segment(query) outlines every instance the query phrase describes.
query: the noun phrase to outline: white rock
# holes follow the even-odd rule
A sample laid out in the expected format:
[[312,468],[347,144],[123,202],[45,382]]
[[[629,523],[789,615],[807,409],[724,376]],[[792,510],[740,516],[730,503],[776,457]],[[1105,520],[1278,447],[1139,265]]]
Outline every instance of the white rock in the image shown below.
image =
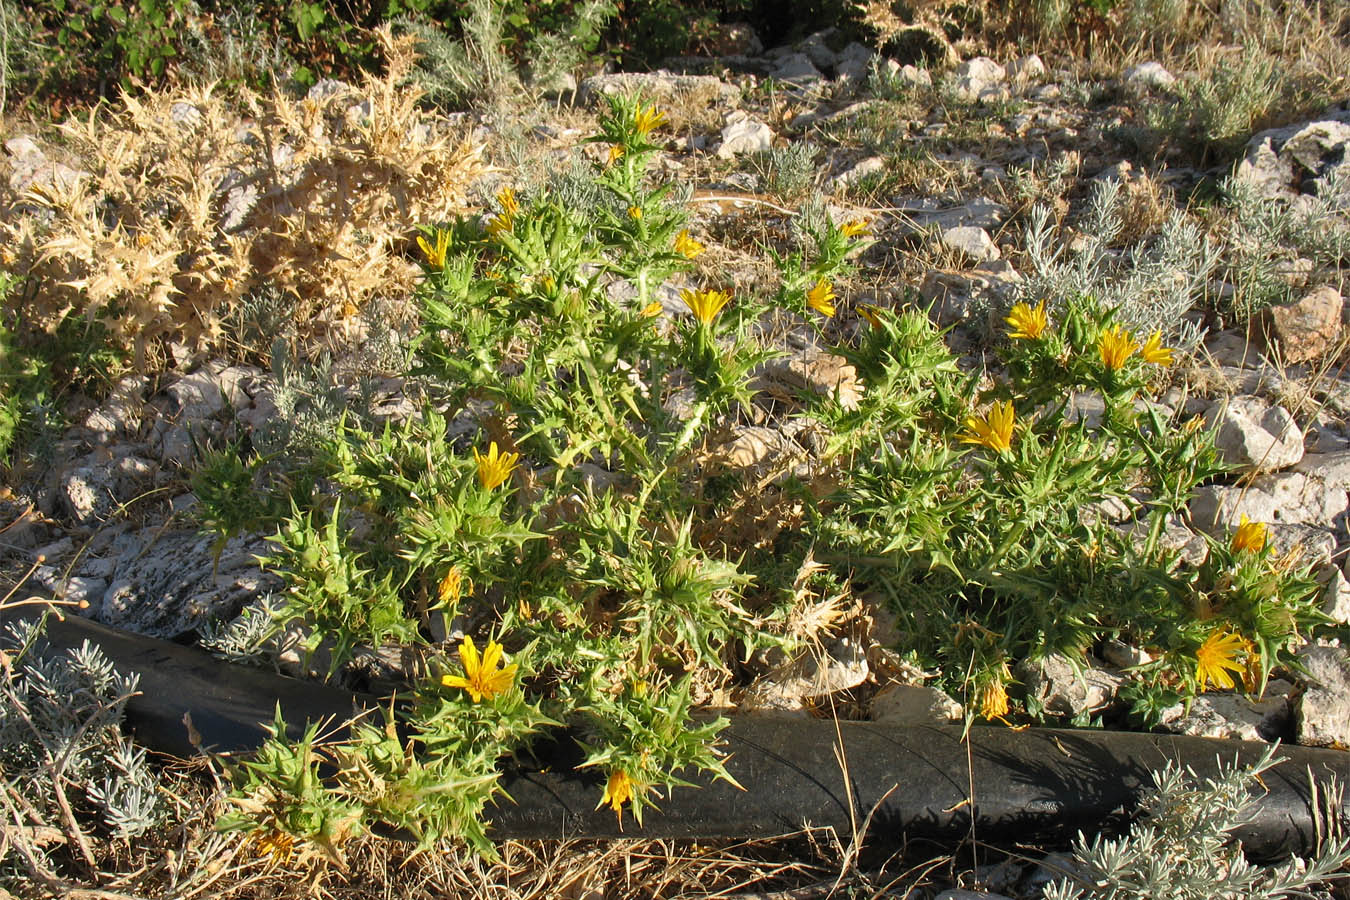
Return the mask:
[[932,80],[930,72],[926,69],[917,67],[911,64],[899,65],[892,60],[887,60],[888,64],[897,66],[896,70],[892,73],[901,80],[917,88],[932,88]]
[[162,528],[152,527],[122,534],[114,540],[111,554],[115,559],[110,585],[97,606],[96,618],[104,623],[157,637],[173,637],[200,626],[210,618],[231,618],[245,603],[262,591],[279,586],[278,578],[262,571],[257,560],[268,553],[269,545],[259,536],[240,536],[229,541],[221,553],[218,566],[213,569],[212,550],[214,539],[195,530],[163,532]]
[[868,75],[876,55],[871,49],[855,41],[846,46],[840,53],[834,65],[836,79],[842,81],[850,83],[858,83],[863,81]]
[[983,83],[995,83],[1004,81],[1007,76],[1005,68],[990,58],[981,56],[970,59],[958,65],[953,73],[956,78],[970,78]]
[[1188,713],[1181,703],[1163,712],[1161,725],[1169,732],[1197,736],[1244,740],[1271,740],[1282,732],[1290,713],[1287,696],[1292,686],[1288,682],[1273,680],[1268,684],[1262,699],[1258,700],[1234,693],[1205,693],[1195,697]]
[[1344,625],[1350,625],[1350,583],[1339,569],[1336,569],[1333,576],[1324,588],[1321,607],[1321,611],[1338,623]]
[[1239,396],[1215,404],[1206,414],[1206,426],[1216,429],[1215,443],[1225,461],[1248,471],[1273,471],[1289,467],[1300,461],[1304,453],[1304,435],[1288,410],[1279,406],[1272,407],[1259,397]]
[[828,184],[832,192],[837,192],[847,187],[862,178],[886,170],[886,158],[879,156],[871,156],[860,161],[831,179]]
[[1344,489],[1350,489],[1350,451],[1344,450],[1326,453],[1308,453],[1293,467],[1294,471],[1299,472],[1320,480],[1329,486]]
[[1350,746],[1350,659],[1345,648],[1326,646],[1310,646],[1298,655],[1307,672],[1308,687],[1295,703],[1295,723],[1299,744],[1315,746]]
[[938,689],[920,685],[897,685],[878,694],[871,702],[871,717],[873,721],[895,724],[932,725],[942,725],[961,719],[963,715],[963,706]]
[[832,29],[828,31],[813,33],[798,43],[797,49],[809,59],[813,66],[820,70],[827,70],[835,67],[840,56],[829,47],[827,40],[834,33]]
[[1009,63],[1006,69],[1007,78],[1015,84],[1022,86],[1043,79],[1046,74],[1046,67],[1038,55],[1031,54]]
[[746,117],[733,122],[725,127],[721,134],[721,143],[716,152],[717,157],[728,159],[738,155],[766,151],[771,148],[774,134],[768,125],[750,117]]
[[1147,88],[1165,88],[1174,84],[1177,80],[1166,68],[1156,61],[1147,61],[1127,68],[1123,74],[1123,79],[1128,85]]
[[944,231],[941,237],[943,245],[948,249],[954,250],[975,261],[997,260],[1000,256],[1000,252],[986,231],[982,228],[971,226],[957,226]]
[[1026,687],[1028,705],[1038,704],[1048,713],[1071,718],[1098,710],[1112,701],[1124,680],[1123,676],[1084,664],[1078,667],[1064,655],[1053,654],[1036,662],[1025,660],[1018,664],[1015,674],[1020,682]]
[[1239,524],[1243,515],[1251,521],[1272,524],[1330,526],[1350,505],[1345,489],[1328,486],[1297,471],[1256,476],[1247,486],[1208,485],[1197,488],[1189,507],[1190,518],[1195,528],[1223,539]]
[[823,659],[810,652],[769,674],[749,691],[742,704],[750,708],[789,710],[803,708],[807,700],[855,687],[864,682],[870,675],[865,649],[858,643],[845,637],[828,645]]
[[952,889],[941,892],[933,900],[1011,900],[1005,895],[980,891],[971,891],[959,889]]
[[792,53],[782,58],[770,73],[771,77],[781,81],[800,83],[823,79],[823,74],[813,63],[811,58],[806,53]]

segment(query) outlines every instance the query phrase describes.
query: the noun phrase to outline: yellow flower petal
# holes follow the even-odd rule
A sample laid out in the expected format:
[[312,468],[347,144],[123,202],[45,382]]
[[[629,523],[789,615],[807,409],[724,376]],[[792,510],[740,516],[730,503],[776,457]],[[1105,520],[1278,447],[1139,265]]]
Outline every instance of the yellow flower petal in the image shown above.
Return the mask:
[[836,310],[833,302],[835,295],[832,287],[825,279],[821,279],[807,292],[806,299],[809,306],[828,318],[833,317]]
[[1117,325],[1100,333],[1098,340],[1098,350],[1103,363],[1109,370],[1116,371],[1123,367],[1127,360],[1140,347],[1129,332],[1121,326]]
[[1011,328],[1008,335],[1011,339],[1039,340],[1048,326],[1048,319],[1045,308],[1045,301],[1043,300],[1034,308],[1026,303],[1018,303],[1014,305],[1005,321]]
[[966,432],[958,435],[958,440],[963,443],[980,444],[1001,454],[1010,451],[1015,421],[1015,413],[1011,401],[995,401],[986,417],[969,416],[965,421]]
[[473,448],[473,454],[478,467],[478,474],[480,482],[483,488],[490,491],[504,483],[514,469],[520,457],[520,453],[499,453],[497,444],[493,440],[486,455],[481,455],[477,449]]
[[1173,361],[1174,349],[1163,347],[1161,341],[1161,330],[1155,330],[1139,351],[1141,356],[1146,362],[1163,366],[1169,366]]
[[695,291],[684,289],[681,293],[681,298],[699,321],[707,324],[713,321],[731,299],[730,293],[716,290],[705,290]]
[[1196,674],[1199,689],[1202,693],[1210,682],[1223,689],[1232,689],[1236,683],[1229,672],[1237,673],[1240,678],[1247,668],[1235,660],[1238,653],[1251,653],[1251,643],[1240,635],[1229,632],[1225,629],[1219,629],[1212,633],[1196,652],[1197,667]]
[[1241,516],[1239,525],[1232,536],[1230,543],[1230,548],[1234,553],[1245,552],[1258,553],[1265,548],[1268,538],[1268,527],[1262,523],[1249,521],[1245,514]]

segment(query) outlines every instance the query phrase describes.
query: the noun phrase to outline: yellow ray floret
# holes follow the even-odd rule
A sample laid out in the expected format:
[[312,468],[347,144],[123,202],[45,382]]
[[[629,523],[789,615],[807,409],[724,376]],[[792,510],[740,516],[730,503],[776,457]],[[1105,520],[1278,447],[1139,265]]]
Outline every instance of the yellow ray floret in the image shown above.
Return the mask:
[[690,236],[689,231],[685,229],[680,231],[675,240],[675,251],[687,259],[692,260],[707,250],[705,245]]
[[863,220],[852,220],[843,224],[839,230],[845,237],[852,238],[868,235],[869,231],[867,223]]
[[1140,356],[1147,362],[1163,366],[1170,366],[1173,361],[1173,349],[1162,346],[1161,330],[1155,330],[1140,349]]
[[1139,347],[1129,331],[1125,330],[1122,326],[1118,325],[1103,331],[1098,338],[1098,350],[1103,363],[1107,369],[1114,371],[1122,368],[1128,359]]
[[435,240],[434,244],[427,241],[422,235],[417,238],[417,243],[425,255],[429,266],[436,269],[443,269],[448,251],[451,235],[450,230],[437,228],[435,232]]
[[1043,299],[1035,308],[1026,303],[1016,303],[1005,320],[1011,329],[1008,334],[1010,339],[1039,340],[1049,325],[1044,300]]
[[828,318],[833,317],[836,310],[834,303],[835,295],[832,287],[825,279],[819,279],[815,285],[807,292],[806,299],[810,307]]
[[979,444],[1002,454],[1010,450],[1015,420],[1014,408],[1010,401],[995,401],[986,417],[969,416],[965,421],[966,432],[958,435],[958,439],[963,443]]
[[1246,638],[1222,628],[1212,633],[1209,637],[1196,651],[1197,668],[1196,673],[1199,691],[1204,692],[1209,682],[1223,689],[1232,689],[1236,683],[1229,672],[1234,672],[1241,676],[1245,671],[1246,667],[1236,661],[1237,654],[1250,652],[1252,645]]
[[666,124],[667,118],[665,113],[657,110],[655,106],[645,107],[639,105],[635,111],[633,125],[635,131],[645,139],[654,129]]
[[1245,513],[1241,518],[1238,526],[1231,538],[1230,547],[1233,553],[1244,552],[1258,553],[1265,548],[1268,538],[1268,527],[1262,523],[1249,521]]
[[504,483],[510,475],[519,460],[519,453],[499,453],[497,442],[492,441],[487,455],[480,455],[476,447],[472,450],[478,469],[478,476],[483,489],[492,490]]
[[716,318],[731,299],[730,293],[722,291],[710,290],[695,291],[684,289],[681,293],[681,297],[696,318],[705,324],[710,323]]
[[444,687],[461,688],[469,692],[473,702],[477,703],[485,698],[489,700],[509,690],[513,684],[518,665],[510,664],[498,670],[498,666],[503,660],[503,648],[498,642],[490,640],[481,658],[472,638],[466,635],[461,645],[459,651],[465,674],[461,676],[443,675],[441,681]]
[[628,775],[626,771],[620,769],[612,772],[608,780],[604,793],[596,808],[609,804],[622,822],[622,807],[625,802],[631,802],[644,791],[644,786]]

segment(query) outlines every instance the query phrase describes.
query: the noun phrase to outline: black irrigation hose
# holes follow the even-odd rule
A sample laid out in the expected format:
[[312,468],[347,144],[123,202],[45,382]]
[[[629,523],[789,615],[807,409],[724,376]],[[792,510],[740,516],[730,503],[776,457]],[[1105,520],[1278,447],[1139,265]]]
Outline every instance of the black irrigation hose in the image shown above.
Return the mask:
[[[574,768],[580,760],[573,742],[562,741],[540,752],[542,764],[507,772],[501,783],[510,797],[489,811],[493,835],[501,838],[630,837],[756,837],[786,833],[807,825],[834,827],[846,840],[870,812],[869,841],[929,840],[951,844],[969,835],[973,815],[976,836],[990,842],[1058,841],[1125,821],[1150,783],[1149,772],[1171,759],[1190,767],[1202,778],[1217,774],[1219,760],[1251,763],[1265,744],[1159,734],[975,726],[964,744],[959,728],[738,716],[722,736],[731,755],[726,768],[745,789],[694,776],[698,789],[680,788],[646,813],[640,830],[627,814],[622,833],[611,809],[594,809],[604,784],[599,771]],[[190,756],[196,753],[183,720],[187,712],[202,746],[217,752],[247,751],[260,745],[277,702],[297,734],[306,721],[332,717],[339,723],[374,699],[219,661],[200,650],[118,631],[70,614],[63,623],[51,618],[46,639],[57,649],[94,641],[121,671],[139,673],[141,694],[127,705],[128,724],[142,744],[168,754]],[[1237,832],[1249,856],[1262,861],[1316,850],[1319,824],[1350,812],[1324,808],[1328,779],[1350,784],[1350,753],[1285,745],[1278,753],[1289,760],[1261,777],[1267,791],[1259,800],[1255,820]],[[973,783],[974,803],[965,802]]]

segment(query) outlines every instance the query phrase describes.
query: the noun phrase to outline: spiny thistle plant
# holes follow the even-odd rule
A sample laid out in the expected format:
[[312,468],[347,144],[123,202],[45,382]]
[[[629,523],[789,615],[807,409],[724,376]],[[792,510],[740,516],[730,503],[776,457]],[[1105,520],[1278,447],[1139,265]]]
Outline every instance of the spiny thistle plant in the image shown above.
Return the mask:
[[[1247,530],[1228,544],[1216,542],[1204,567],[1186,567],[1161,542],[1167,516],[1182,508],[1195,485],[1222,472],[1208,434],[1144,402],[1174,357],[1167,337],[1082,294],[1017,305],[1008,313],[998,380],[966,375],[922,310],[861,307],[859,328],[823,327],[851,305],[841,278],[866,240],[865,222],[807,222],[799,246],[774,251],[781,283],[767,298],[708,281],[678,291],[668,282],[706,249],[665,187],[647,177],[664,114],[636,98],[614,98],[600,125],[595,201],[578,208],[550,193],[500,190],[486,213],[423,228],[419,373],[434,399],[416,419],[379,428],[347,418],[276,489],[273,568],[287,583],[273,626],[300,626],[307,653],[325,652],[334,676],[366,646],[420,644],[422,667],[376,723],[328,746],[285,740],[280,720],[268,751],[238,772],[232,828],[249,829],[271,853],[312,851],[339,860],[341,837],[382,824],[411,830],[425,849],[452,837],[492,853],[480,814],[497,790],[498,765],[544,730],[569,726],[598,776],[596,803],[637,819],[695,772],[729,778],[715,740],[726,721],[693,714],[771,649],[795,652],[831,629],[850,590],[889,598],[900,620],[901,649],[940,674],[937,684],[986,720],[1043,713],[1018,697],[1014,665],[1056,652],[1080,660],[1096,641],[1125,636],[1154,654],[1133,684],[1135,711],[1146,720],[1198,691],[1232,683],[1256,691],[1265,672],[1289,662],[1296,638],[1320,622],[1306,565],[1274,554]],[[723,450],[760,399],[754,377],[774,357],[754,337],[766,314],[794,316],[861,384],[857,397],[806,389],[771,401],[823,432],[805,475],[787,466],[767,481]],[[1106,410],[1098,426],[1072,416],[1066,399],[1077,391],[1100,395]],[[753,494],[760,507],[755,527],[719,528],[725,508]],[[1129,528],[1082,514],[1110,499],[1130,509]],[[207,521],[230,523],[238,517],[206,508]],[[230,491],[213,491],[202,504],[229,503]]]

